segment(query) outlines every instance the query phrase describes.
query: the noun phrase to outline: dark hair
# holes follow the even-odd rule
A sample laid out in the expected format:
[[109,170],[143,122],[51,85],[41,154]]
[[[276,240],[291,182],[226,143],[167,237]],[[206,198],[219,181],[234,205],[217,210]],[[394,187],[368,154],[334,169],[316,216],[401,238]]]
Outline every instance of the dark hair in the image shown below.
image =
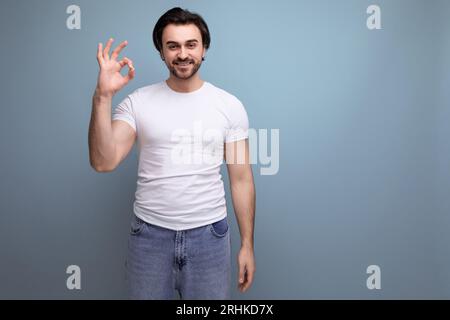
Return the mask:
[[194,24],[199,28],[202,38],[204,48],[208,49],[210,45],[210,35],[208,27],[206,23],[200,15],[191,12],[183,9],[179,7],[174,7],[166,12],[160,17],[155,26],[153,32],[153,42],[157,50],[161,53],[162,51],[162,36],[164,28],[168,25],[171,24],[179,25]]

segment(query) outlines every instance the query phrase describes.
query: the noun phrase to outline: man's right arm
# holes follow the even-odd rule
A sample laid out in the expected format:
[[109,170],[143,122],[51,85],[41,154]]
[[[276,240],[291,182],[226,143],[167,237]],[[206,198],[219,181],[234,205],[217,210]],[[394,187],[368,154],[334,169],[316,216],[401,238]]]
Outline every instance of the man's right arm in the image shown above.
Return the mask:
[[89,130],[89,146],[90,164],[97,172],[110,172],[116,169],[119,164],[123,161],[132,149],[136,139],[136,132],[128,123],[118,120],[111,121],[111,98],[98,96],[94,94],[93,101],[91,119]]
[[[126,46],[127,42],[123,42],[115,49],[110,58],[109,53],[113,40],[111,38],[103,51],[102,44],[98,44],[97,59],[99,63],[100,69],[97,86],[92,99],[92,110],[88,137],[90,165],[98,172],[109,172],[114,170],[127,155],[131,149],[136,139],[136,133],[130,125],[123,121],[111,121],[111,113],[112,99],[115,93],[128,83],[134,76],[135,70],[131,61],[127,57],[118,62],[116,59],[121,50]],[[121,76],[120,71],[127,64],[130,70],[126,76]]]

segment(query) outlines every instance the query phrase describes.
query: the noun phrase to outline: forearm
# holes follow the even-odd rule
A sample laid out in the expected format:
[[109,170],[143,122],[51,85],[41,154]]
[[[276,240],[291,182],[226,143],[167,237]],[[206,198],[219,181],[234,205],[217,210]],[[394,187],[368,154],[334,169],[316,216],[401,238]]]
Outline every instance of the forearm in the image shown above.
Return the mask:
[[91,118],[89,128],[89,138],[88,136],[90,165],[97,170],[102,171],[110,169],[113,164],[115,152],[115,148],[111,120],[111,112],[112,96],[105,96],[101,95],[96,91],[93,96],[92,101],[92,107]]
[[231,182],[231,191],[233,204],[236,217],[238,222],[241,239],[241,246],[253,249],[254,245],[254,229],[255,207],[255,197],[256,199],[254,182],[252,176],[247,178]]

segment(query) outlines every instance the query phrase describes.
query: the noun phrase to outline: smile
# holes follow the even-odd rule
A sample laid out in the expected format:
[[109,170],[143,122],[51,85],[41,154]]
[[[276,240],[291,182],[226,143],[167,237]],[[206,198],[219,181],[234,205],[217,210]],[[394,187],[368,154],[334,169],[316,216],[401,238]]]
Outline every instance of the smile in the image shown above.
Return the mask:
[[187,66],[191,64],[193,64],[193,62],[186,62],[182,63],[175,63],[175,65],[183,66]]

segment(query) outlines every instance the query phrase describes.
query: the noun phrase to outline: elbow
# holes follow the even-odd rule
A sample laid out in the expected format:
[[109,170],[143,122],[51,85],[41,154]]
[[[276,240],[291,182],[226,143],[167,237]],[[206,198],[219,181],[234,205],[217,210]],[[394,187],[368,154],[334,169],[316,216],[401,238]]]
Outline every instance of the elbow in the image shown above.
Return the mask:
[[117,166],[117,164],[114,158],[107,153],[103,153],[99,151],[95,151],[95,152],[90,149],[89,152],[89,163],[92,169],[99,173],[106,173],[111,172],[115,170]]
[[96,167],[92,167],[96,172],[101,173],[108,173],[114,171],[114,169],[113,168],[103,167],[98,166]]
[[96,172],[101,173],[106,173],[111,172],[115,170],[115,167],[111,166],[108,166],[100,165],[90,162],[91,169],[92,167]]
[[254,188],[254,184],[253,177],[251,176],[244,176],[240,177],[236,177],[230,180],[231,187],[232,189],[235,188],[241,189],[242,188]]

